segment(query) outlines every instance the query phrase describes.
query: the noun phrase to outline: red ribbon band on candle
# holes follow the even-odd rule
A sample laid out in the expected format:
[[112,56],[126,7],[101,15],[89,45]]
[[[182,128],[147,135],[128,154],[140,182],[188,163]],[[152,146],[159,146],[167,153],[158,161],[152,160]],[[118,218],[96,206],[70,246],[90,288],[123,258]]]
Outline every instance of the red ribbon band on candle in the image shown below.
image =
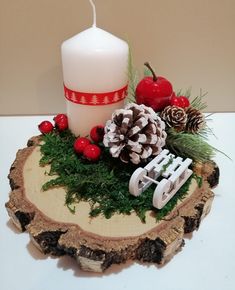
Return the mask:
[[127,89],[128,87],[127,85],[124,87],[116,91],[105,93],[87,93],[74,91],[69,89],[64,85],[64,92],[66,99],[72,102],[77,104],[94,106],[105,105],[116,103],[122,100],[126,97],[127,93]]

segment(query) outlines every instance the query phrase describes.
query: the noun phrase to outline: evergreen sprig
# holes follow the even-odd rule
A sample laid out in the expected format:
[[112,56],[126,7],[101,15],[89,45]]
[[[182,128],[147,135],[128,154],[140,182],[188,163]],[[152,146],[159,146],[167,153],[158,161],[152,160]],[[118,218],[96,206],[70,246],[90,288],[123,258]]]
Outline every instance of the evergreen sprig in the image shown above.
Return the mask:
[[207,108],[207,105],[205,101],[204,100],[205,96],[209,93],[208,92],[204,92],[200,89],[199,95],[194,98],[191,102],[191,106],[196,109],[200,111],[201,111]]
[[68,131],[60,133],[56,132],[44,135],[41,147],[42,157],[40,161],[40,166],[50,165],[50,171],[47,173],[53,178],[42,186],[44,191],[52,188],[59,187],[64,187],[66,191],[65,199],[65,203],[71,212],[74,213],[76,203],[83,201],[89,202],[91,207],[90,216],[94,217],[100,214],[104,215],[106,218],[110,218],[114,213],[128,215],[135,211],[143,223],[145,221],[146,212],[151,211],[155,214],[157,220],[161,219],[169,213],[175,206],[178,200],[182,199],[186,195],[191,179],[188,180],[184,185],[164,208],[159,210],[153,207],[152,202],[154,189],[154,185],[137,197],[130,194],[128,190],[129,184],[129,180],[136,166],[129,164],[125,165],[120,161],[111,157],[108,151],[103,148],[102,158],[97,162],[92,163],[75,154],[73,148],[75,137]]
[[167,134],[166,145],[170,152],[175,153],[175,154],[184,158],[190,158],[194,160],[195,161],[200,161],[205,162],[209,160],[213,159],[217,150],[205,141],[205,140],[201,135],[184,132],[178,132],[176,131],[172,128],[171,128],[167,130]]
[[129,44],[128,66],[128,101],[131,102],[135,102],[135,92],[138,81],[139,81],[138,74],[137,70],[134,68],[133,61],[133,57],[130,46]]

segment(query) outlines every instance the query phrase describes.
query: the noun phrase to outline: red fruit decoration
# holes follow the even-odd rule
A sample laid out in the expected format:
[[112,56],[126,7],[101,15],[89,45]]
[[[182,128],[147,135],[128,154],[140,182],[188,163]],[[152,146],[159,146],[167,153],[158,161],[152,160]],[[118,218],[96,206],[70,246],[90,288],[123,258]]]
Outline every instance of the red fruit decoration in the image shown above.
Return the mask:
[[67,129],[68,127],[68,120],[67,119],[63,119],[57,124],[57,129],[58,127],[59,131],[63,131]]
[[79,154],[83,154],[86,147],[90,145],[90,140],[88,138],[82,137],[80,137],[76,139],[74,143],[74,148],[75,152]]
[[98,146],[94,144],[89,144],[91,145],[86,146],[83,153],[84,157],[85,157],[89,160],[93,162],[97,161],[100,158],[101,152],[100,146],[99,148]]
[[173,106],[181,107],[181,102],[179,98],[174,94],[176,93],[173,93],[173,94],[170,101],[170,105]]
[[56,124],[62,119],[66,119],[67,117],[67,115],[65,114],[58,114],[52,119],[55,121],[55,125]]
[[49,121],[45,121],[41,122],[38,126],[39,129],[42,134],[46,134],[52,132],[54,128],[51,122]]
[[170,104],[172,107],[173,105],[176,106],[183,108],[189,107],[190,103],[188,98],[184,96],[178,96],[178,97],[174,94],[171,99]]
[[53,120],[55,121],[55,126],[61,131],[66,130],[68,127],[68,120],[67,115],[63,114],[59,114],[55,116]]
[[190,106],[190,102],[188,98],[184,96],[179,96],[179,98],[181,102],[182,107],[185,108]]
[[103,125],[99,125],[94,127],[93,127],[90,132],[90,137],[95,143],[99,143],[99,142],[103,141],[104,133],[104,127]]
[[143,104],[150,107],[155,111],[159,111],[163,110],[166,106],[170,105],[170,101],[173,90],[171,83],[166,79],[162,77],[157,77],[155,73],[152,68],[148,62],[146,62],[145,65],[151,72],[153,76],[154,77],[148,76],[146,77],[141,80],[138,84],[136,88],[136,100],[137,104]]

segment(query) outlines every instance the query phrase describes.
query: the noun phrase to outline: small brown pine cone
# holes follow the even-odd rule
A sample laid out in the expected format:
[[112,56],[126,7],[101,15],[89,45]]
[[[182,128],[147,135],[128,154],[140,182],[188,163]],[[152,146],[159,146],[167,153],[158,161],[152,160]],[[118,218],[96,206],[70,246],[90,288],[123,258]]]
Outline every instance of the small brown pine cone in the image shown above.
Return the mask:
[[205,118],[203,114],[198,110],[192,107],[190,107],[186,109],[187,119],[186,128],[185,126],[185,131],[196,134],[197,133],[202,129],[205,127]]
[[185,129],[186,124],[187,120],[187,116],[184,109],[176,106],[168,106],[161,112],[160,116],[163,121],[165,121],[165,122],[168,127],[172,127],[178,131],[181,131]]

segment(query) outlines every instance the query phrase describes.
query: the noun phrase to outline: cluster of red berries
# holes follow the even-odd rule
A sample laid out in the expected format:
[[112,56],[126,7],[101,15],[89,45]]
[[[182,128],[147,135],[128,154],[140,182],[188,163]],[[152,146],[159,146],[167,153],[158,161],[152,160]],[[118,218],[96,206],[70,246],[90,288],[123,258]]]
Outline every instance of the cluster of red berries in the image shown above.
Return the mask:
[[185,96],[176,96],[175,93],[173,93],[170,101],[170,105],[173,106],[173,105],[178,107],[185,108],[189,107],[190,105],[189,99]]
[[53,131],[54,128],[56,128],[60,131],[63,131],[68,128],[68,119],[66,115],[64,114],[59,114],[55,116],[54,119],[53,118],[55,124],[54,125],[49,121],[46,120],[40,123],[38,126],[39,129],[42,134],[47,134]]
[[[93,162],[97,161],[100,157],[101,153],[101,151],[100,147],[96,144],[91,143],[90,139],[89,139],[85,137],[79,137],[75,140],[74,145],[74,149],[77,154],[82,155],[88,160]],[[96,143],[102,142],[104,134],[104,128],[101,124],[97,126],[93,127],[90,132],[90,137],[93,142]]]
[[[87,159],[93,162],[97,161],[100,157],[101,153],[101,149],[100,148],[97,144],[101,142],[102,142],[104,134],[104,126],[100,125],[93,127],[90,132],[90,138],[91,139],[85,138],[87,137],[79,137],[75,140],[74,145],[74,150],[77,154],[82,155]],[[53,119],[55,124],[53,125],[51,122],[46,120],[40,123],[38,126],[39,129],[42,134],[47,134],[51,132],[56,128],[60,131],[65,131],[68,127],[68,120],[67,115],[63,114],[58,114]],[[90,139],[93,141],[95,143],[91,143],[91,142]]]

